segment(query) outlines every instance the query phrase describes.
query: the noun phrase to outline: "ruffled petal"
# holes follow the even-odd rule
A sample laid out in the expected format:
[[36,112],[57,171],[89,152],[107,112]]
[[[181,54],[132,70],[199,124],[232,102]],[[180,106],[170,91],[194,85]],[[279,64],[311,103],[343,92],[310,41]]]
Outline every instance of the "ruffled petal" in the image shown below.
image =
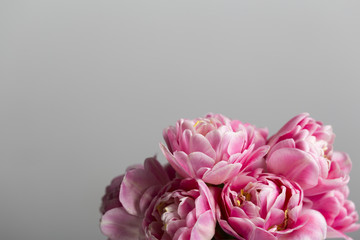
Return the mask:
[[298,219],[295,225],[303,225],[303,226],[289,233],[283,235],[279,232],[277,236],[278,240],[321,240],[326,238],[327,228],[326,222],[324,218],[318,211],[312,210],[304,210],[302,214]]
[[205,182],[210,183],[216,185],[226,182],[227,180],[232,178],[238,174],[242,166],[243,165],[239,163],[229,164],[224,161],[220,161],[210,170],[209,170],[204,174],[202,178]]
[[125,209],[120,207],[121,208],[114,208],[106,212],[103,216],[101,220],[100,227],[103,234],[110,238],[110,240],[131,240],[138,239],[143,236],[143,232],[141,228],[140,229],[141,223],[141,219],[128,213],[127,213]]
[[319,167],[317,163],[313,157],[309,154],[300,150],[296,149],[283,148],[278,150],[272,154],[270,158],[267,159],[267,165],[268,171],[273,173],[282,175],[287,177],[287,178],[296,182],[304,189],[308,189],[317,185],[318,183],[319,171]]

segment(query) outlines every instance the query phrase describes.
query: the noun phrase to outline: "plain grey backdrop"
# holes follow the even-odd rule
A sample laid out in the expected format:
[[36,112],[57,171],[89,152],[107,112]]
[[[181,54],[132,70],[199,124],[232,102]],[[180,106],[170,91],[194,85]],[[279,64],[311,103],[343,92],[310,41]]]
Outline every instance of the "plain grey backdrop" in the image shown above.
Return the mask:
[[[316,119],[332,125],[336,134],[335,149],[348,152],[353,162],[350,185],[351,191],[350,197],[360,210],[360,149],[359,145],[360,127],[359,121],[360,53],[360,1],[166,1],[34,0],[30,1],[0,0],[0,229],[0,240],[25,240],[106,239],[99,231],[99,207],[104,190],[113,177],[122,174],[128,165],[140,163],[147,157],[156,154],[165,163],[157,144],[162,140],[162,130],[180,118],[195,118],[210,112],[218,113],[263,127],[268,127],[271,134],[275,132],[291,117],[302,112],[308,112]],[[349,234],[356,239],[360,239],[360,232]]]

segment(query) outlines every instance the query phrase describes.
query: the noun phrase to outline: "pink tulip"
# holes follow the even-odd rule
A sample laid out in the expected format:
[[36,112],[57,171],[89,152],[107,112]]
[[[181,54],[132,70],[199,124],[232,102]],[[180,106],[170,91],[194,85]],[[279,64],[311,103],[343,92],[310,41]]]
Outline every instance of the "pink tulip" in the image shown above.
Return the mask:
[[324,216],[328,226],[327,238],[343,238],[349,240],[352,239],[344,234],[344,233],[358,230],[360,228],[360,224],[355,223],[359,220],[358,212],[356,212],[354,203],[348,199],[349,190],[347,186],[324,193],[319,195],[307,197],[304,200],[306,208],[310,208],[318,211]]
[[215,217],[215,205],[214,198],[209,189],[203,181],[192,179],[175,179],[161,190],[151,203],[146,213],[145,219],[143,223],[147,239],[180,240],[203,240],[212,239],[215,233],[216,220]]
[[302,210],[303,198],[303,192],[299,184],[293,183],[282,177],[267,173],[263,173],[256,177],[245,175],[239,175],[224,186],[217,207],[217,216],[219,224],[225,232],[237,239],[247,240],[264,239],[262,240],[289,239],[308,239],[317,240],[324,239],[326,235],[326,223],[324,217],[318,212],[314,210]]
[[112,181],[111,185],[106,188],[106,192],[100,209],[103,214],[100,225],[101,231],[111,240],[122,240],[145,239],[145,235],[142,226],[145,212],[150,203],[159,190],[169,182],[174,177],[174,171],[168,167],[162,167],[156,158],[149,158],[145,160],[144,165],[140,165],[129,168],[125,174],[116,178]]
[[219,114],[209,114],[203,118],[199,118],[192,120],[180,119],[175,126],[171,126],[164,130],[163,135],[166,142],[167,146],[160,144],[160,148],[169,162],[178,173],[184,178],[188,177],[201,179],[208,183],[217,185],[225,182],[237,175],[241,171],[251,171],[260,167],[264,167],[264,162],[263,158],[269,147],[265,145],[267,136],[267,130],[263,129],[258,129],[249,124],[244,124],[236,120],[231,120]]
[[303,113],[294,117],[290,120],[274,135],[269,139],[268,144],[273,147],[275,144],[287,139],[293,139],[296,145],[296,148],[303,150],[303,151],[312,153],[317,156],[321,156],[325,158],[331,157],[333,149],[333,144],[335,136],[330,125],[323,125],[322,122],[317,121],[310,117],[308,113]]
[[[333,144],[335,136],[332,130],[331,126],[325,126],[321,123],[309,117],[308,113],[304,113],[296,116],[287,123],[274,135],[269,139],[268,143],[271,147],[266,158],[267,171],[282,175],[298,183],[304,190],[305,195],[310,195],[319,194],[346,185],[349,180],[348,172],[352,166],[348,164],[349,160],[345,164],[344,159],[337,160],[337,158],[345,157],[333,152]],[[342,170],[338,166],[340,162],[347,166]]]

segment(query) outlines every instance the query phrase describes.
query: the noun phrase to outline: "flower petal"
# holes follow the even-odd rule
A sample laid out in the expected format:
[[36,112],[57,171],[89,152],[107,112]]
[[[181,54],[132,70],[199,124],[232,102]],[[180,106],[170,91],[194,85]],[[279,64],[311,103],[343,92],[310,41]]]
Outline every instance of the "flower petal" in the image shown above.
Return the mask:
[[291,131],[305,118],[309,116],[309,114],[307,113],[303,113],[294,117],[285,124],[278,132],[274,137],[270,138],[269,143],[270,146],[274,145],[279,139],[282,136]]
[[215,159],[216,157],[216,153],[215,151],[212,147],[210,143],[203,135],[199,134],[195,134],[191,137],[190,142],[189,151],[192,152],[201,152],[209,156],[210,157]]
[[135,216],[131,215],[124,210],[126,209],[119,207],[121,208],[114,208],[106,212],[103,216],[101,220],[100,226],[102,233],[108,237],[112,240],[129,240],[138,239],[143,234],[140,227],[141,225],[141,220]]
[[223,183],[229,179],[233,178],[236,174],[238,174],[241,168],[242,164],[239,163],[229,164],[225,161],[220,161],[210,170],[206,172],[205,173],[202,178],[205,182],[216,185]]
[[191,231],[191,238],[189,239],[195,239],[202,240],[209,239],[209,240],[214,236],[215,232],[216,221],[214,217],[214,213],[210,210],[208,210],[200,215],[197,220]]
[[193,152],[188,155],[190,165],[189,168],[193,169],[196,177],[202,177],[198,175],[198,170],[202,168],[212,168],[215,162],[214,159],[205,154],[201,152]]
[[297,149],[284,148],[276,151],[267,160],[267,165],[268,171],[276,174],[280,174],[287,177],[287,178],[296,182],[305,190],[317,185],[318,181],[319,173],[319,167],[316,161],[311,155],[307,153]]
[[187,171],[188,171],[188,168],[186,162],[178,162],[178,161],[163,144],[160,143],[160,148],[162,151],[165,157],[173,168],[174,168],[176,172],[177,172],[182,176],[184,177],[188,177],[189,175]]
[[[154,158],[145,160],[145,170],[142,166],[138,168],[133,168],[127,171],[122,182],[120,187],[120,191],[119,200],[123,206],[130,214],[140,216],[145,213],[140,209],[140,201],[142,198],[144,193],[151,187],[157,186],[161,186],[166,184],[168,178],[167,174],[164,169],[160,170],[161,165]],[[141,203],[146,205],[150,203],[151,197],[148,197],[149,201],[148,203]],[[160,174],[166,176],[156,176]],[[152,196],[157,193],[152,192]]]
[[307,239],[310,240],[325,239],[326,237],[327,227],[326,222],[324,218],[318,211],[312,210],[308,209],[310,210],[304,210],[302,215],[297,219],[296,225],[303,225],[303,226],[289,233],[285,234],[282,235],[280,231],[277,236],[279,240],[303,240]]

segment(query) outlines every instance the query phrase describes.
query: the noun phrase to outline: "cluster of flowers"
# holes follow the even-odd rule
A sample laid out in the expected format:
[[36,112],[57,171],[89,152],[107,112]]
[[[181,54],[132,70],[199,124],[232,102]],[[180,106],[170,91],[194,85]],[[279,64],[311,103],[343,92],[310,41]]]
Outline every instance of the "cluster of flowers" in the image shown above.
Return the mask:
[[215,239],[300,239],[351,238],[343,233],[359,230],[358,217],[353,201],[348,200],[349,190],[348,186],[351,161],[346,153],[333,151],[334,134],[331,127],[314,120],[306,112],[294,117],[288,122],[274,135],[269,138],[267,129],[257,128],[253,125],[230,119],[220,114],[209,114],[205,117],[192,120],[180,119],[176,124],[165,129],[163,135],[167,146],[160,144],[161,151],[169,163],[163,166],[154,157],[146,159],[143,165],[139,165],[128,168],[125,174],[114,179],[106,189],[101,208],[102,216],[100,226],[101,230],[110,240],[127,239],[194,239],[198,240]]

